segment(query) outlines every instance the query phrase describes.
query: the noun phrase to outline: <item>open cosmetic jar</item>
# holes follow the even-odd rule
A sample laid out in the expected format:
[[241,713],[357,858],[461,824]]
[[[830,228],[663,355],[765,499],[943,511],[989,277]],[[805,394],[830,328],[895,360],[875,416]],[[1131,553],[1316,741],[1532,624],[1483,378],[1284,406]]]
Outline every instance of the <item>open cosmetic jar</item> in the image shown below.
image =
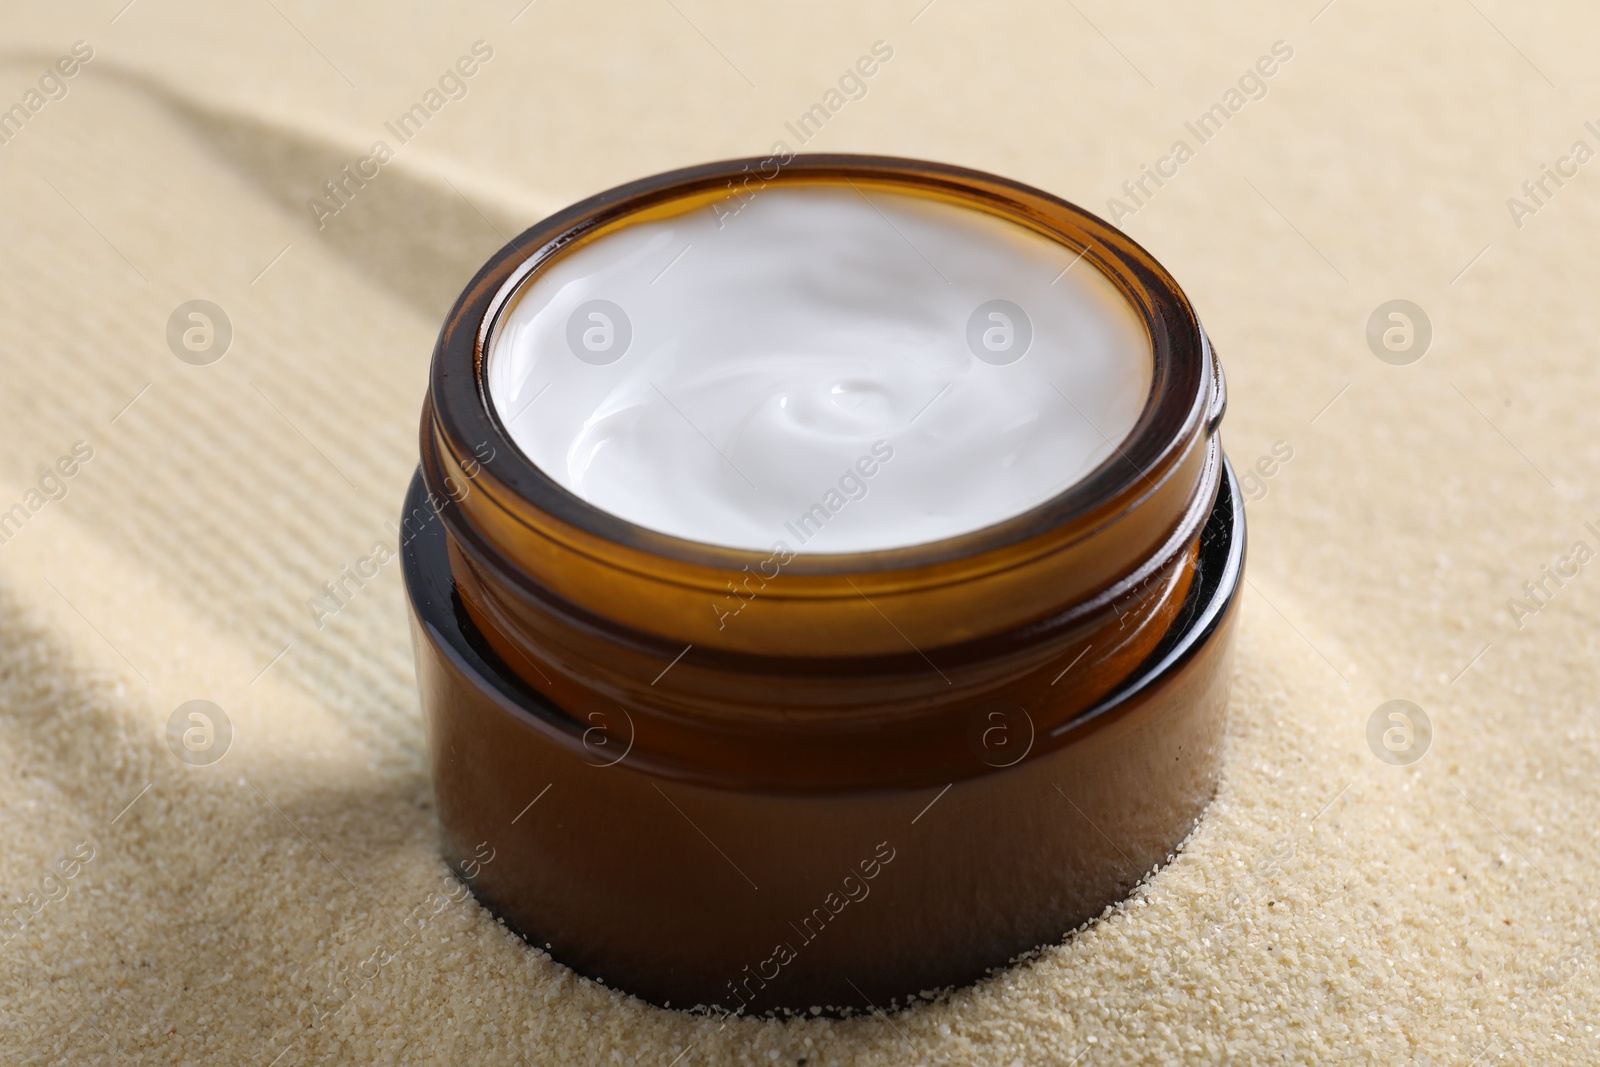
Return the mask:
[[421,426],[421,467],[406,500],[402,552],[444,854],[479,899],[523,937],[580,973],[660,1005],[749,1013],[885,1007],[980,976],[1098,916],[1171,856],[1199,820],[1219,775],[1234,602],[1244,559],[1244,510],[1216,433],[1226,400],[1220,368],[1186,296],[1148,253],[1112,226],[1042,191],[972,170],[892,158],[824,155],[712,163],[644,179],[592,197],[537,224],[500,251],[466,287],[439,335]]

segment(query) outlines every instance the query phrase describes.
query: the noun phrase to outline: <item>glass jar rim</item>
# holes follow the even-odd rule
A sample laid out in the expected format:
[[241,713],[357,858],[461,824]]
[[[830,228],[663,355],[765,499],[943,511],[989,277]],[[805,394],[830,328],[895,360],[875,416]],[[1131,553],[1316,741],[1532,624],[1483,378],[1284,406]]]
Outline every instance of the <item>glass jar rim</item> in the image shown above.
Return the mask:
[[884,156],[821,154],[719,161],[655,175],[597,194],[539,222],[502,248],[468,285],[441,330],[430,376],[431,418],[437,422],[437,440],[469,472],[481,467],[498,505],[526,517],[529,509],[591,538],[691,566],[736,570],[764,559],[767,553],[694,541],[642,527],[581,498],[541,470],[514,442],[488,394],[487,365],[498,324],[543,269],[574,248],[643,218],[669,214],[726,197],[733,182],[757,174],[757,192],[773,185],[843,183],[940,199],[1016,222],[1066,246],[1099,270],[1128,302],[1148,334],[1152,364],[1150,394],[1131,432],[1104,461],[1060,493],[1026,510],[972,531],[937,540],[853,553],[795,554],[784,569],[797,575],[841,575],[921,569],[1004,549],[1058,529],[1136,505],[1220,417],[1224,388],[1207,339],[1184,292],[1152,256],[1119,229],[1063,199],[1014,181],[966,168]]

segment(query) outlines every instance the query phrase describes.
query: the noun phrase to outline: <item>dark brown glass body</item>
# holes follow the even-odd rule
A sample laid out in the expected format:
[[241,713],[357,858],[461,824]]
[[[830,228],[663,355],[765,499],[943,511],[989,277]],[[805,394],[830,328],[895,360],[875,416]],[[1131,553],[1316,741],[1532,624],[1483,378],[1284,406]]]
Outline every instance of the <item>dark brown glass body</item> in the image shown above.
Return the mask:
[[[1160,266],[1118,231],[1048,195],[986,175],[923,163],[863,157],[795,157],[770,182],[837,182],[951,200],[1027,224],[1078,251],[1122,289],[1144,318],[1155,358],[1151,397],[1143,416],[1114,457],[1058,498],[996,526],[930,545],[850,555],[776,557],[689,542],[636,527],[569,494],[516,452],[485,399],[481,368],[495,322],[542,266],[572,247],[644,218],[709,205],[759,161],[732,161],[659,176],[597,196],[530,229],[494,258],[465,291],[442,331],[422,426],[418,536],[407,548],[421,684],[447,850],[483,901],[571,966],[654,1001],[745,1010],[876,1004],[972,977],[1065,932],[1122,895],[1190,830],[1214,784],[1226,683],[1229,590],[1200,582],[1202,528],[1215,524],[1223,466],[1215,431],[1224,404],[1220,373],[1186,299]],[[1155,678],[1146,675],[1206,609],[1206,633]],[[1227,508],[1228,543],[1242,552],[1242,516]]]

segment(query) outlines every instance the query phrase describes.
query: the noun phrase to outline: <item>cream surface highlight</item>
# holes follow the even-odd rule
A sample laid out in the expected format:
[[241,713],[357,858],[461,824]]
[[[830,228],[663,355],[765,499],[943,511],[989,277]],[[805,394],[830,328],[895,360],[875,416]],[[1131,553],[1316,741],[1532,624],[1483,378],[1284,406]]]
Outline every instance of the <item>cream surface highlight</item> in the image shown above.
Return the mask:
[[650,529],[709,544],[764,551],[779,543],[811,554],[868,551],[936,541],[993,525],[1057,496],[1114,453],[1145,407],[1153,372],[1148,338],[1130,303],[1080,252],[991,214],[909,195],[837,185],[779,186],[759,192],[731,218],[707,208],[624,227],[568,253],[533,278],[495,330],[487,373],[490,398],[516,444],[553,479],[592,504]]

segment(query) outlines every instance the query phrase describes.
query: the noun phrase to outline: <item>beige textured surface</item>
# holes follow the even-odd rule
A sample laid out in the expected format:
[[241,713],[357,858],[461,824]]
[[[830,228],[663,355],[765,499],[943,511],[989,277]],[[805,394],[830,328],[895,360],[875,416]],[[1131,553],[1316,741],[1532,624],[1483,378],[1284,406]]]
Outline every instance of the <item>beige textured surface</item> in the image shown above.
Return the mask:
[[[1518,228],[1505,202],[1600,120],[1600,15],[1486,0],[1411,5],[1313,0],[1157,9],[1097,1],[1005,8],[954,1],[788,7],[649,0],[602,9],[559,0],[459,3],[420,13],[399,5],[98,0],[74,5],[6,4],[0,27],[0,108],[22,99],[53,59],[81,38],[96,57],[0,151],[0,509],[14,504],[80,439],[95,458],[0,551],[0,891],[9,903],[39,892],[56,858],[88,840],[95,853],[0,951],[0,1058],[7,1063],[1112,1063],[1185,1062],[1600,1063],[1595,960],[1600,574],[1591,563],[1518,629],[1506,601],[1600,522],[1595,237],[1600,195],[1588,166]],[[649,1008],[565,972],[463,902],[430,912],[447,872],[436,858],[399,577],[392,564],[320,631],[305,601],[382,538],[414,460],[414,424],[438,316],[477,261],[539,214],[618,181],[693,161],[763,151],[877,39],[895,56],[810,147],[923,156],[994,169],[1099,209],[1280,39],[1294,58],[1125,225],[1185,282],[1224,355],[1233,390],[1226,443],[1242,466],[1284,440],[1295,453],[1250,506],[1251,540],[1226,786],[1186,852],[1127,906],[1034,961],[893,1020],[718,1023]],[[303,202],[480,38],[495,57],[320,233]],[[223,705],[238,733],[222,763],[191,770],[165,748],[168,714],[195,697]],[[1376,305],[1403,296],[1428,310],[1436,336],[1424,360],[1399,368],[1373,358],[1362,331]],[[1396,696],[1426,707],[1436,731],[1430,752],[1408,769],[1380,763],[1364,741],[1369,713]],[[189,367],[165,347],[166,316],[195,296],[225,306],[237,336],[221,363]],[[396,933],[420,903],[432,917],[414,937]]]

